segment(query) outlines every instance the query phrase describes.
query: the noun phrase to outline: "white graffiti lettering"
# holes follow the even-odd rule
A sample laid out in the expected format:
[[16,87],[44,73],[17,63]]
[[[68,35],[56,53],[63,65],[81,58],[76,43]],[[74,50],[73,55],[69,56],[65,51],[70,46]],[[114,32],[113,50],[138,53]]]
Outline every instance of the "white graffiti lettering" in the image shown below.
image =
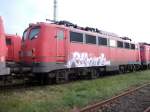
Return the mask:
[[66,66],[69,68],[76,67],[84,67],[97,66],[101,66],[110,65],[110,61],[106,60],[106,58],[103,52],[102,54],[101,52],[100,56],[96,57],[91,54],[86,53],[82,52],[82,53],[77,52],[73,52],[71,57],[68,61]]

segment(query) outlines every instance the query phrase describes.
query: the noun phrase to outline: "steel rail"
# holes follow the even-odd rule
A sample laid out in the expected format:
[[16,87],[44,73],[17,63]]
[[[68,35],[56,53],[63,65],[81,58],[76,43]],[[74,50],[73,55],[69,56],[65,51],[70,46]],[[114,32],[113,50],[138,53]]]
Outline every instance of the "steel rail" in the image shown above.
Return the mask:
[[[98,103],[87,106],[81,109],[77,109],[77,108],[72,111],[73,112],[95,112],[107,105],[112,103],[113,102],[117,100],[117,99],[130,94],[140,89],[149,85],[150,85],[150,83],[145,83],[147,84],[144,84],[141,86],[127,91],[120,94],[109,99],[105,100],[101,102],[98,102]],[[148,112],[150,111],[145,111]]]
[[145,112],[150,112],[150,105],[148,108],[143,111]]

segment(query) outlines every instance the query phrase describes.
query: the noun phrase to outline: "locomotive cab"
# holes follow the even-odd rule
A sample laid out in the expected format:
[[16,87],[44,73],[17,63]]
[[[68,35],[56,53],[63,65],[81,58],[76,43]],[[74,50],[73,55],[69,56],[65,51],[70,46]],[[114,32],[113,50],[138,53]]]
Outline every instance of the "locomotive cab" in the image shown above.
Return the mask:
[[64,68],[65,54],[65,46],[66,40],[65,42],[66,33],[65,29],[62,27],[58,27],[58,25],[53,24],[39,23],[37,24],[32,24],[24,31],[22,41],[22,45],[21,50],[22,48],[21,55],[21,59],[24,65],[24,66],[29,67],[31,66],[32,70],[32,72],[37,73],[46,73],[51,71],[51,70]]

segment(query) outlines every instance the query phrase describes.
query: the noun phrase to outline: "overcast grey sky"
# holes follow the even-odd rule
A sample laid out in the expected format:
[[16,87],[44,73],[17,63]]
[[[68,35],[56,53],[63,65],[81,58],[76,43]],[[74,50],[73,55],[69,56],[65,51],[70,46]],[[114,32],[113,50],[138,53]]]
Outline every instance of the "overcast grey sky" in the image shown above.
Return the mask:
[[[116,33],[117,34],[121,36],[128,36],[133,39],[131,40],[138,41],[143,41],[148,42],[150,43],[150,9],[150,5],[149,7],[150,1],[148,0],[57,0],[58,2],[58,20],[67,20],[77,24],[81,26],[85,26],[96,27],[103,30]],[[53,0],[0,0],[0,15],[4,17],[3,18],[5,23],[5,29],[7,33],[17,33],[21,35],[24,30],[28,25],[30,23],[34,23],[39,21],[43,21],[47,18],[53,19]]]

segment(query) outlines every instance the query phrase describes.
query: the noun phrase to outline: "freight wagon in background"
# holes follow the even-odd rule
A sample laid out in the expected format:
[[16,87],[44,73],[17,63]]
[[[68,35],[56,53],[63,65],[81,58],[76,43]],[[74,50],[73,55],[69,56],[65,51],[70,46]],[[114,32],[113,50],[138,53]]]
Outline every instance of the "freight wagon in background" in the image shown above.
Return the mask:
[[49,23],[43,23],[43,22],[35,24],[30,24],[28,28],[24,31],[22,43],[21,56],[22,61],[25,67],[30,67],[33,74],[37,76],[42,80],[42,78],[47,79],[52,79],[56,81],[63,81],[82,77],[95,78],[102,74],[103,72],[108,71],[118,71],[122,72],[138,70],[140,69],[141,62],[140,51],[140,46],[131,41],[128,37],[120,37],[116,34],[103,31],[93,28],[88,27],[84,28],[73,24],[67,21],[59,21],[61,22]]

